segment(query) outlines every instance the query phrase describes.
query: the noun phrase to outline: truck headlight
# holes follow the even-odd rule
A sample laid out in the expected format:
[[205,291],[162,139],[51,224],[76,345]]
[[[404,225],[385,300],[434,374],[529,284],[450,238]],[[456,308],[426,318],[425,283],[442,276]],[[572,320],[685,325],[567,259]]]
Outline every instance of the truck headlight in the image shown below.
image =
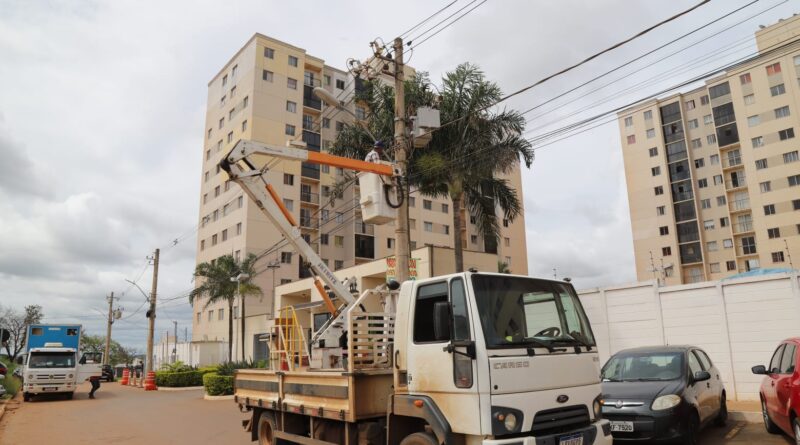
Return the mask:
[[661,396],[655,399],[651,405],[651,409],[656,411],[669,409],[674,407],[678,405],[681,401],[681,397],[677,395],[672,394]]
[[516,428],[517,424],[517,420],[516,416],[512,413],[509,413],[505,415],[504,424],[505,428],[510,431],[514,431]]
[[593,408],[594,420],[598,420],[602,419],[602,408],[603,400],[600,394],[593,402]]
[[492,407],[493,414],[492,429],[494,435],[513,433],[519,432],[524,416],[522,412],[513,408],[499,407]]

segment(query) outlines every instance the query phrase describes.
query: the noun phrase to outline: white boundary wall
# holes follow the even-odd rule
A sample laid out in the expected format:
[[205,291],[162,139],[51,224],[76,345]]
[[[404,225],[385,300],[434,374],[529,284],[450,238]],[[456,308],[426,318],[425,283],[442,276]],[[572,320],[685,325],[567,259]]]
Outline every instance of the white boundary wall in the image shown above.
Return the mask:
[[602,364],[612,354],[626,348],[642,346],[670,344],[689,344],[703,348],[719,369],[730,399],[757,400],[761,377],[751,374],[750,367],[758,364],[767,365],[777,345],[786,338],[800,336],[800,283],[796,274],[779,274],[665,287],[658,287],[656,281],[578,291],[591,323],[598,345]]

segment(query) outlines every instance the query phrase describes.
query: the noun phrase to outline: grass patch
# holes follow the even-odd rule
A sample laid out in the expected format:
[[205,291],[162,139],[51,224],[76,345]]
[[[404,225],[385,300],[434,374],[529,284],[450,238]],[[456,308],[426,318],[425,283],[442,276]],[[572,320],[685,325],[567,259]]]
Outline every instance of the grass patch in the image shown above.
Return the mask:
[[19,390],[22,384],[20,380],[12,375],[13,371],[16,369],[17,365],[12,363],[5,359],[0,359],[3,363],[7,366],[8,370],[6,377],[4,379],[0,380],[0,384],[5,388],[6,392],[6,398],[10,398],[14,396]]

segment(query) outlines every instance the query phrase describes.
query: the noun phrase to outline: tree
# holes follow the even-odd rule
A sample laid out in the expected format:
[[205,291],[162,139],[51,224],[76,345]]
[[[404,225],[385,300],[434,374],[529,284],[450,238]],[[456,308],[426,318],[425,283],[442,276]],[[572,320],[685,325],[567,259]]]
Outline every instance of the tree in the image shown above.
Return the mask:
[[[135,348],[127,348],[112,339],[110,345],[109,359],[108,363],[112,365],[119,364],[130,364],[136,354]],[[84,352],[103,353],[105,349],[105,336],[83,334],[81,337],[80,348]]]
[[506,274],[510,274],[511,272],[508,263],[500,261],[498,261],[498,273]]
[[[202,298],[207,299],[203,309],[217,302],[224,301],[228,302],[228,361],[232,361],[233,313],[233,304],[237,295],[237,282],[230,280],[242,273],[250,276],[241,282],[238,291],[243,297],[250,295],[261,295],[264,291],[251,281],[256,277],[255,264],[260,258],[251,253],[240,264],[230,255],[224,255],[211,262],[205,262],[196,266],[194,277],[202,279],[202,283],[189,294],[189,303],[194,305],[196,301]],[[244,334],[244,316],[242,322],[242,331]],[[241,303],[244,307],[244,298]]]
[[29,305],[24,307],[24,311],[19,311],[12,308],[5,308],[0,305],[0,327],[9,331],[9,340],[4,344],[6,353],[10,360],[15,360],[25,346],[28,325],[40,323],[43,317],[42,307],[38,305]]
[[[463,271],[462,212],[465,208],[475,219],[478,230],[483,234],[488,246],[496,246],[499,229],[497,210],[501,211],[505,220],[513,221],[522,211],[522,205],[516,191],[507,181],[498,177],[510,172],[519,165],[520,158],[530,167],[534,156],[530,142],[520,136],[525,127],[525,120],[519,112],[506,110],[495,111],[492,105],[502,98],[502,90],[493,82],[486,80],[483,72],[475,65],[464,63],[444,76],[438,106],[442,123],[453,122],[433,132],[433,139],[425,150],[411,150],[407,186],[416,186],[422,194],[437,197],[449,196],[453,204],[453,237],[457,271]],[[379,82],[368,82],[366,90],[357,98],[369,106],[366,125],[379,139],[391,140],[393,133],[393,89]],[[369,137],[360,125],[345,125],[345,129],[338,136],[332,152],[339,155],[363,158],[370,144]],[[406,82],[406,101],[411,115],[417,107],[435,105],[437,100],[426,75],[422,73]]]

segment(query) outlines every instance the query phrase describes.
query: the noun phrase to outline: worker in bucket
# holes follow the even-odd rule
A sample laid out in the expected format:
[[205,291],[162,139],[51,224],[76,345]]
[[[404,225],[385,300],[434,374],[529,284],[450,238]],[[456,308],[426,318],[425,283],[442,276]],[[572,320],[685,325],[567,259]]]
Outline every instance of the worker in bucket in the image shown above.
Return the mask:
[[374,142],[373,149],[366,155],[365,160],[367,162],[378,163],[381,161],[385,147],[383,141],[378,140]]

